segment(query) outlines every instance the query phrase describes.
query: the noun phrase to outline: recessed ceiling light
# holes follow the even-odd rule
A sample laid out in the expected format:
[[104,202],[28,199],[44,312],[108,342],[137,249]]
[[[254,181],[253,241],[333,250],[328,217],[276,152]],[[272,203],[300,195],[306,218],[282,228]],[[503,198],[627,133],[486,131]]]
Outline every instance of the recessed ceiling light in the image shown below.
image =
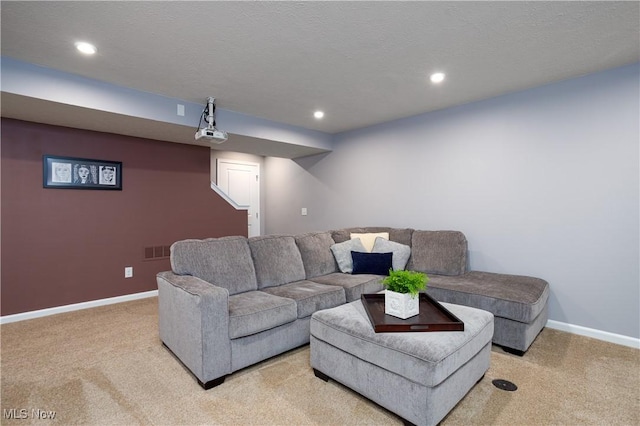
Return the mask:
[[445,78],[445,74],[440,72],[439,72],[432,74],[430,77],[431,82],[434,83],[438,83],[442,82]]
[[314,112],[314,117],[317,119],[322,119],[324,116],[324,112],[319,110]]
[[97,50],[95,46],[89,43],[85,42],[76,42],[75,45],[78,51],[82,53],[87,55],[91,55],[95,54]]

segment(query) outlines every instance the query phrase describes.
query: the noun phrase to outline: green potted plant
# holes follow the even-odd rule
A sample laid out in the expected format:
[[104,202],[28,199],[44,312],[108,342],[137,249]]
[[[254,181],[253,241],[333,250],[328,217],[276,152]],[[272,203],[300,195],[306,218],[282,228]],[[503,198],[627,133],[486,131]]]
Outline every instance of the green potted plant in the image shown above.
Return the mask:
[[389,275],[381,282],[385,288],[385,313],[402,319],[406,319],[419,314],[419,292],[426,289],[426,285],[429,279],[426,274],[420,272],[404,270],[390,270]]

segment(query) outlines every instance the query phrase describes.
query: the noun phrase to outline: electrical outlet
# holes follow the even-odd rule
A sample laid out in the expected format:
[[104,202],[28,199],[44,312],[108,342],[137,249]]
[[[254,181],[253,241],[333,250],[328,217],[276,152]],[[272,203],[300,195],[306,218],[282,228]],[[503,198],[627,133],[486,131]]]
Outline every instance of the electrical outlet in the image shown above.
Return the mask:
[[302,216],[306,216],[307,214],[307,208],[303,207],[302,209],[301,207],[301,214]]
[[181,104],[177,104],[177,115],[180,116],[185,116],[185,106]]
[[125,278],[129,278],[133,277],[133,267],[125,267]]

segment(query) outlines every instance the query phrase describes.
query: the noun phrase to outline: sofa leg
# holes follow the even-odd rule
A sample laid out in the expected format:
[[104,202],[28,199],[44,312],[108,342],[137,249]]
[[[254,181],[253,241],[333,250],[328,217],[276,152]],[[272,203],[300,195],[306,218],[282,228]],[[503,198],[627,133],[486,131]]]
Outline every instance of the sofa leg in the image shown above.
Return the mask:
[[205,389],[203,390],[208,390],[219,385],[223,383],[226,377],[227,376],[223,376],[216,379],[204,383],[199,380],[198,381],[199,385]]
[[208,390],[223,383],[226,377],[226,375],[210,381],[204,383],[197,378],[184,364],[173,352],[163,341],[162,344],[176,360],[181,363],[188,372],[195,378],[198,383],[204,390]]
[[504,351],[511,354],[522,357],[525,353],[525,351],[523,351],[511,348],[506,347],[502,346],[503,350]]
[[330,377],[319,371],[314,368],[313,370],[316,377],[321,379],[326,382],[330,379]]

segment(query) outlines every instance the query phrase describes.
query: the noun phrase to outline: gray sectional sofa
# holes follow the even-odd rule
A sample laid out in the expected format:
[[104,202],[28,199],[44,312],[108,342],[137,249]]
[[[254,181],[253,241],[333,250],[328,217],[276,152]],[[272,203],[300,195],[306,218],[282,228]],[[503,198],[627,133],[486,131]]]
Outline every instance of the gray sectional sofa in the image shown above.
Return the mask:
[[538,278],[473,271],[467,271],[467,240],[460,231],[427,231],[382,227],[366,227],[291,235],[275,235],[247,238],[241,236],[179,241],[171,246],[171,270],[157,274],[159,297],[159,331],[162,342],[196,377],[201,386],[207,389],[222,383],[227,375],[263,360],[308,343],[311,316],[314,312],[358,300],[362,294],[380,292],[383,288],[381,275],[362,273],[346,273],[337,248],[359,242],[351,239],[351,233],[388,233],[390,243],[399,249],[394,255],[409,255],[406,268],[427,273],[430,278],[427,292],[437,300],[488,310],[496,317],[493,342],[512,352],[523,354],[547,322],[548,282]]

